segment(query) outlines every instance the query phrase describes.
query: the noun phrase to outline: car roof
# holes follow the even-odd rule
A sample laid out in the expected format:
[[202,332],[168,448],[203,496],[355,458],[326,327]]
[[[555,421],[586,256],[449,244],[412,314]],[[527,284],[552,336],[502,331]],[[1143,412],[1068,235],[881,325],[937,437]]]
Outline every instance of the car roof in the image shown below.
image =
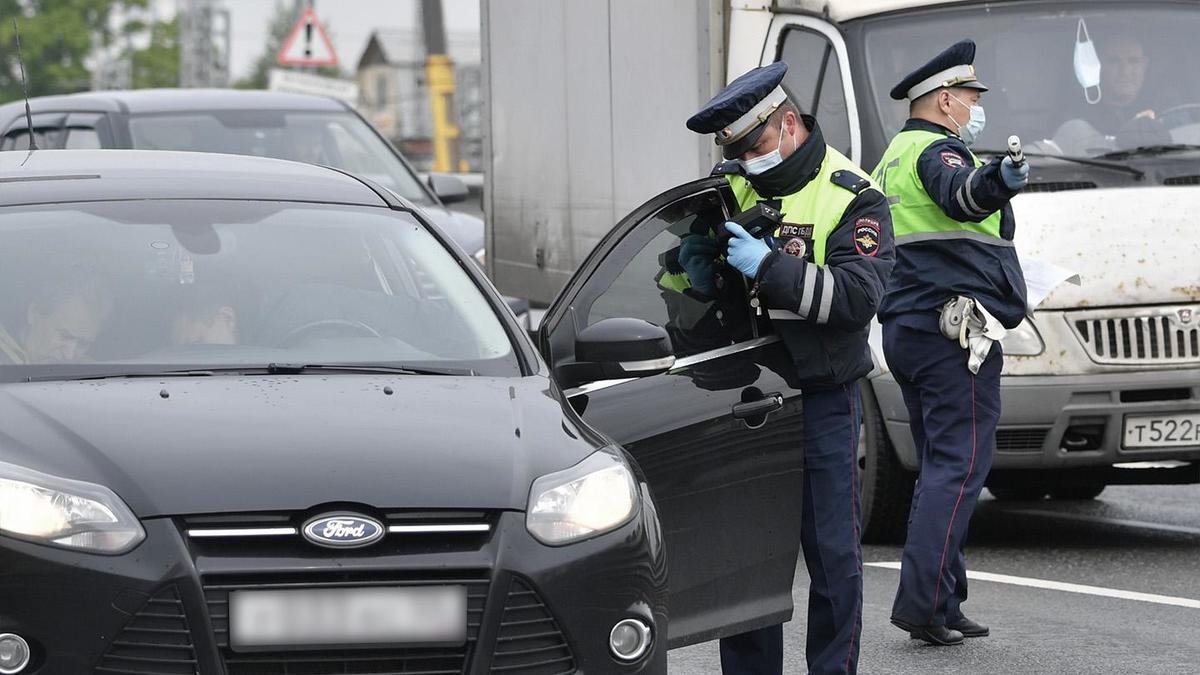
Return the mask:
[[[32,112],[108,112],[132,114],[148,114],[205,110],[279,110],[317,112],[343,112],[348,109],[345,104],[334,99],[318,96],[258,90],[208,89],[145,89],[125,91],[101,91],[55,96],[47,96],[30,99]],[[23,110],[23,100],[6,104],[4,108],[19,107]]]
[[971,0],[778,0],[777,5],[782,10],[799,10],[819,14],[827,14],[833,21],[843,21],[901,10],[941,6],[951,6]]
[[340,171],[303,163],[268,158],[210,153],[111,149],[107,150],[45,150],[0,152],[0,206],[65,202],[146,199],[219,199],[311,202],[386,207],[388,202],[363,181]]

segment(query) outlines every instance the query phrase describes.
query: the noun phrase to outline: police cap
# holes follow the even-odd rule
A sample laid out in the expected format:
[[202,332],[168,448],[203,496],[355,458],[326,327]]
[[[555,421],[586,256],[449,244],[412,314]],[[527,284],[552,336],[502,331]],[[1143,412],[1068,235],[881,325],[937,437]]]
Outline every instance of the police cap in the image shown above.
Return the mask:
[[762,134],[768,117],[786,100],[786,94],[780,85],[787,70],[787,63],[776,62],[749,71],[733,81],[714,97],[686,122],[687,128],[699,134],[714,133],[717,146],[723,147],[723,155],[727,158],[736,158],[752,148]]
[[915,100],[925,94],[944,87],[965,87],[987,92],[988,88],[978,81],[973,64],[977,45],[973,40],[967,39],[956,43],[907,76],[891,90],[890,97],[896,100]]

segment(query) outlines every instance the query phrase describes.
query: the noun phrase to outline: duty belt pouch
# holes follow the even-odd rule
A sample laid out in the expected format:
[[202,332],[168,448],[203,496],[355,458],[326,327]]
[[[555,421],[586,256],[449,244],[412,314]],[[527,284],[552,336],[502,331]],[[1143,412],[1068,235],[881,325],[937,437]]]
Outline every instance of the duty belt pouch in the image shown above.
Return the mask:
[[971,298],[964,296],[959,296],[945,303],[940,311],[940,318],[939,327],[942,334],[947,338],[959,343],[964,350],[968,347],[967,334],[968,321],[975,307],[975,301]]

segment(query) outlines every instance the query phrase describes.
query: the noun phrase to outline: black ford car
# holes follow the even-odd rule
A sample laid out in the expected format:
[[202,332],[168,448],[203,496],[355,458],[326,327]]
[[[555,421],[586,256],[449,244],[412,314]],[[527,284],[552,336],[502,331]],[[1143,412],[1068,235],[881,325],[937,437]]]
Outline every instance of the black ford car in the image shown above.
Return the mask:
[[[29,675],[433,673],[663,673],[667,649],[788,619],[801,513],[799,392],[785,380],[787,356],[766,322],[753,317],[740,279],[730,275],[715,300],[673,292],[668,278],[681,273],[669,254],[679,239],[725,219],[734,204],[722,179],[700,180],[657,197],[613,228],[551,308],[534,345],[478,269],[417,207],[367,179],[296,162],[202,153],[53,150],[0,153],[0,428],[0,673]],[[661,310],[661,325],[621,317]]]

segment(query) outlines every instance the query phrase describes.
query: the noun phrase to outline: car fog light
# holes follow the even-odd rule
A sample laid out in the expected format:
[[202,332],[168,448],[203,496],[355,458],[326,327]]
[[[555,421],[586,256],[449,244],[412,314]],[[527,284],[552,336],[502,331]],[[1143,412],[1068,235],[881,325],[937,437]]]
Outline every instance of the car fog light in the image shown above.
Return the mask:
[[0,636],[0,675],[12,675],[20,672],[26,668],[31,658],[30,648],[26,640],[17,635],[3,632]]
[[650,627],[643,621],[636,619],[624,619],[616,624],[610,633],[610,648],[615,657],[623,661],[635,661],[644,655],[652,642]]

